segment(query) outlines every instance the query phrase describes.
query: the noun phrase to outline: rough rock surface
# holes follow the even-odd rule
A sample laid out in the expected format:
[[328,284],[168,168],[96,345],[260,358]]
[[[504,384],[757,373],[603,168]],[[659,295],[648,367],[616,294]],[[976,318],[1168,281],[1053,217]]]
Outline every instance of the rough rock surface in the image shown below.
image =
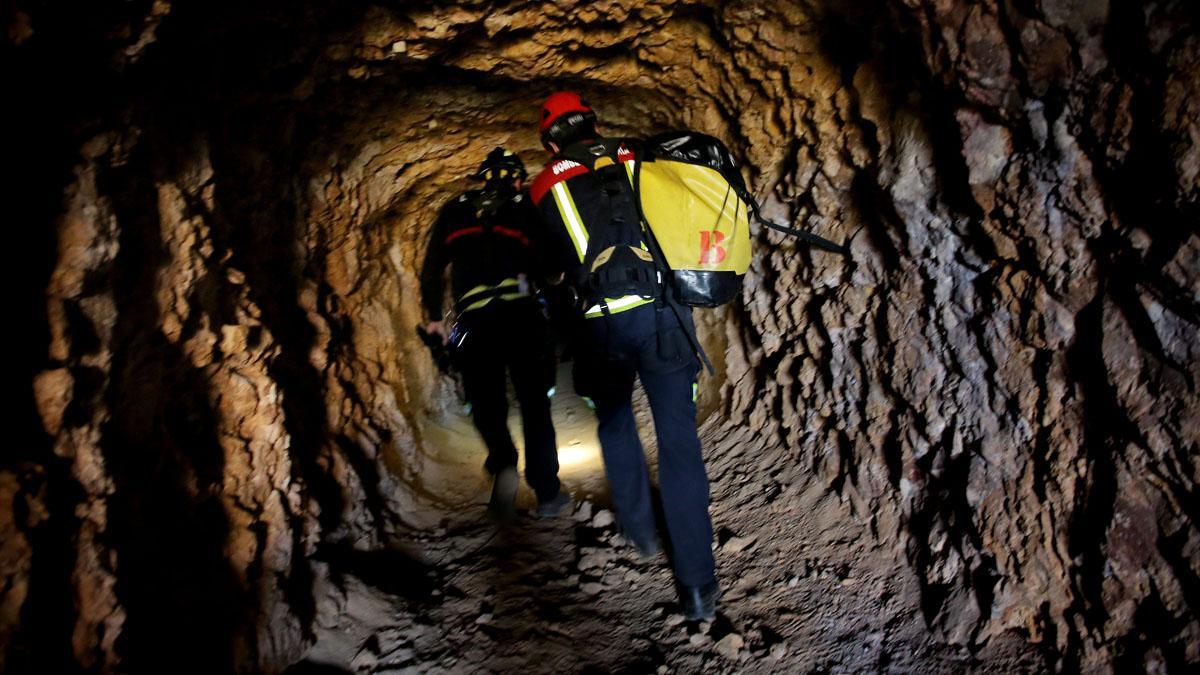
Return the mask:
[[[20,0],[5,8],[10,230],[17,231],[16,440],[0,460],[0,655],[8,672],[279,671],[305,656],[349,654],[351,670],[455,665],[637,668],[954,670],[959,668],[1181,671],[1200,662],[1200,553],[1196,485],[1200,475],[1200,45],[1194,8],[1185,0],[630,2],[303,3],[87,3],[71,10]],[[590,574],[572,619],[513,591],[509,606],[477,597],[493,564],[447,486],[481,481],[442,461],[425,420],[453,417],[453,394],[414,339],[417,264],[436,205],[469,185],[463,176],[494,145],[507,144],[536,167],[543,158],[532,128],[536,102],[559,85],[581,89],[616,134],[689,127],[722,137],[747,163],[747,177],[770,215],[850,243],[851,257],[831,257],[763,232],[741,301],[700,321],[719,373],[705,382],[702,403],[728,609],[714,632],[672,626],[662,566],[605,562],[622,576]],[[586,520],[530,527],[512,549],[532,566],[517,590],[572,583],[555,565],[602,545]],[[572,646],[618,623],[631,646],[572,660]],[[487,649],[533,631],[557,637],[487,665]],[[484,634],[453,659],[430,646],[463,627]],[[363,641],[330,647],[329,627]],[[538,562],[539,545],[566,555]],[[430,566],[437,583],[416,583]]]

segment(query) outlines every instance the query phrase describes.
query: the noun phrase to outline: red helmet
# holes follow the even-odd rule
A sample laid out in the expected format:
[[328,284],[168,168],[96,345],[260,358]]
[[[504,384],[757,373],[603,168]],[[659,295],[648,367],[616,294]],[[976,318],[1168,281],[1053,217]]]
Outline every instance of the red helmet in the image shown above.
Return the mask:
[[539,132],[544,135],[550,126],[566,114],[574,112],[594,114],[592,110],[582,98],[576,93],[567,91],[560,91],[549,96],[541,105]]
[[552,144],[561,148],[577,140],[594,136],[596,117],[594,112],[578,94],[563,91],[555,93],[546,99],[541,108],[541,118],[539,127],[543,146],[552,150]]

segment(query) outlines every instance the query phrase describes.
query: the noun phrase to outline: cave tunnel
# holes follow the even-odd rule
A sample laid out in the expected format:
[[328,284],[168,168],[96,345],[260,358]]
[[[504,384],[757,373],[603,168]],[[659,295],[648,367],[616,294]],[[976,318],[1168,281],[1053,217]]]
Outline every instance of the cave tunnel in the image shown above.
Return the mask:
[[[4,673],[913,672],[1186,672],[1200,665],[1200,454],[1200,37],[1191,0],[867,0],[338,2],[133,0],[78,3],[5,2],[6,194],[18,305],[10,413],[20,432],[0,459],[0,657]],[[565,485],[578,502],[563,518],[535,520],[523,486],[518,523],[498,531],[486,519],[482,444],[412,328],[423,321],[417,280],[431,223],[491,148],[510,147],[534,173],[549,159],[537,138],[537,104],[563,87],[583,93],[610,134],[635,137],[672,129],[700,130],[730,146],[767,216],[848,245],[848,256],[830,255],[769,230],[753,231],[753,258],[739,297],[721,309],[696,311],[699,337],[717,366],[700,380],[698,424],[709,477],[721,603],[715,622],[683,621],[664,560],[637,560],[617,536],[591,417],[561,372],[554,406]],[[655,455],[649,419],[638,406],[649,455]]]

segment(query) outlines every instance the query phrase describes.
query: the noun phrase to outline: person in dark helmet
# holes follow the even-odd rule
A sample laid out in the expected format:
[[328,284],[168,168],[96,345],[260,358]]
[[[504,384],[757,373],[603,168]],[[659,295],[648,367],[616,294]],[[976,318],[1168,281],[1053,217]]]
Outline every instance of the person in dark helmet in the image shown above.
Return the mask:
[[659,482],[668,539],[674,552],[673,571],[686,618],[712,620],[719,593],[712,550],[713,531],[709,512],[709,487],[696,426],[696,383],[700,368],[690,310],[677,304],[663,291],[662,278],[650,254],[630,181],[637,161],[637,141],[604,139],[597,133],[595,112],[574,92],[552,94],[541,107],[540,131],[544,146],[554,155],[531,185],[531,196],[541,214],[567,284],[578,293],[574,376],[577,391],[594,403],[603,458],[619,524],[625,536],[647,557],[660,552],[647,466],[631,403],[635,379],[640,379],[649,401],[658,442]]
[[[483,187],[458,196],[443,207],[431,233],[421,276],[422,305],[429,319],[425,331],[440,336],[444,344],[453,337],[451,347],[475,425],[488,448],[485,467],[494,480],[489,512],[500,522],[510,522],[515,515],[514,504],[518,489],[517,452],[508,429],[507,373],[511,377],[521,413],[525,445],[525,479],[537,496],[539,517],[558,516],[572,501],[561,489],[555,432],[552,423],[549,397],[552,392],[555,369],[553,350],[545,317],[532,287],[540,272],[539,216],[522,187],[527,175],[523,162],[512,152],[498,147],[485,158],[474,177],[483,181]],[[455,301],[452,311],[443,314],[445,267],[451,267],[451,293]]]

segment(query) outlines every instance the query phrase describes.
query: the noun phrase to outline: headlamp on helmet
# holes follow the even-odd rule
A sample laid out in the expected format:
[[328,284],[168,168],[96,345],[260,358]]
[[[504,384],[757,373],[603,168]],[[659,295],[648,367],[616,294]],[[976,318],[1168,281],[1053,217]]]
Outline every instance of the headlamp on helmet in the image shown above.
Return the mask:
[[528,175],[524,164],[516,154],[499,146],[491,151],[479,167],[473,177],[488,182],[503,180],[524,180]]

